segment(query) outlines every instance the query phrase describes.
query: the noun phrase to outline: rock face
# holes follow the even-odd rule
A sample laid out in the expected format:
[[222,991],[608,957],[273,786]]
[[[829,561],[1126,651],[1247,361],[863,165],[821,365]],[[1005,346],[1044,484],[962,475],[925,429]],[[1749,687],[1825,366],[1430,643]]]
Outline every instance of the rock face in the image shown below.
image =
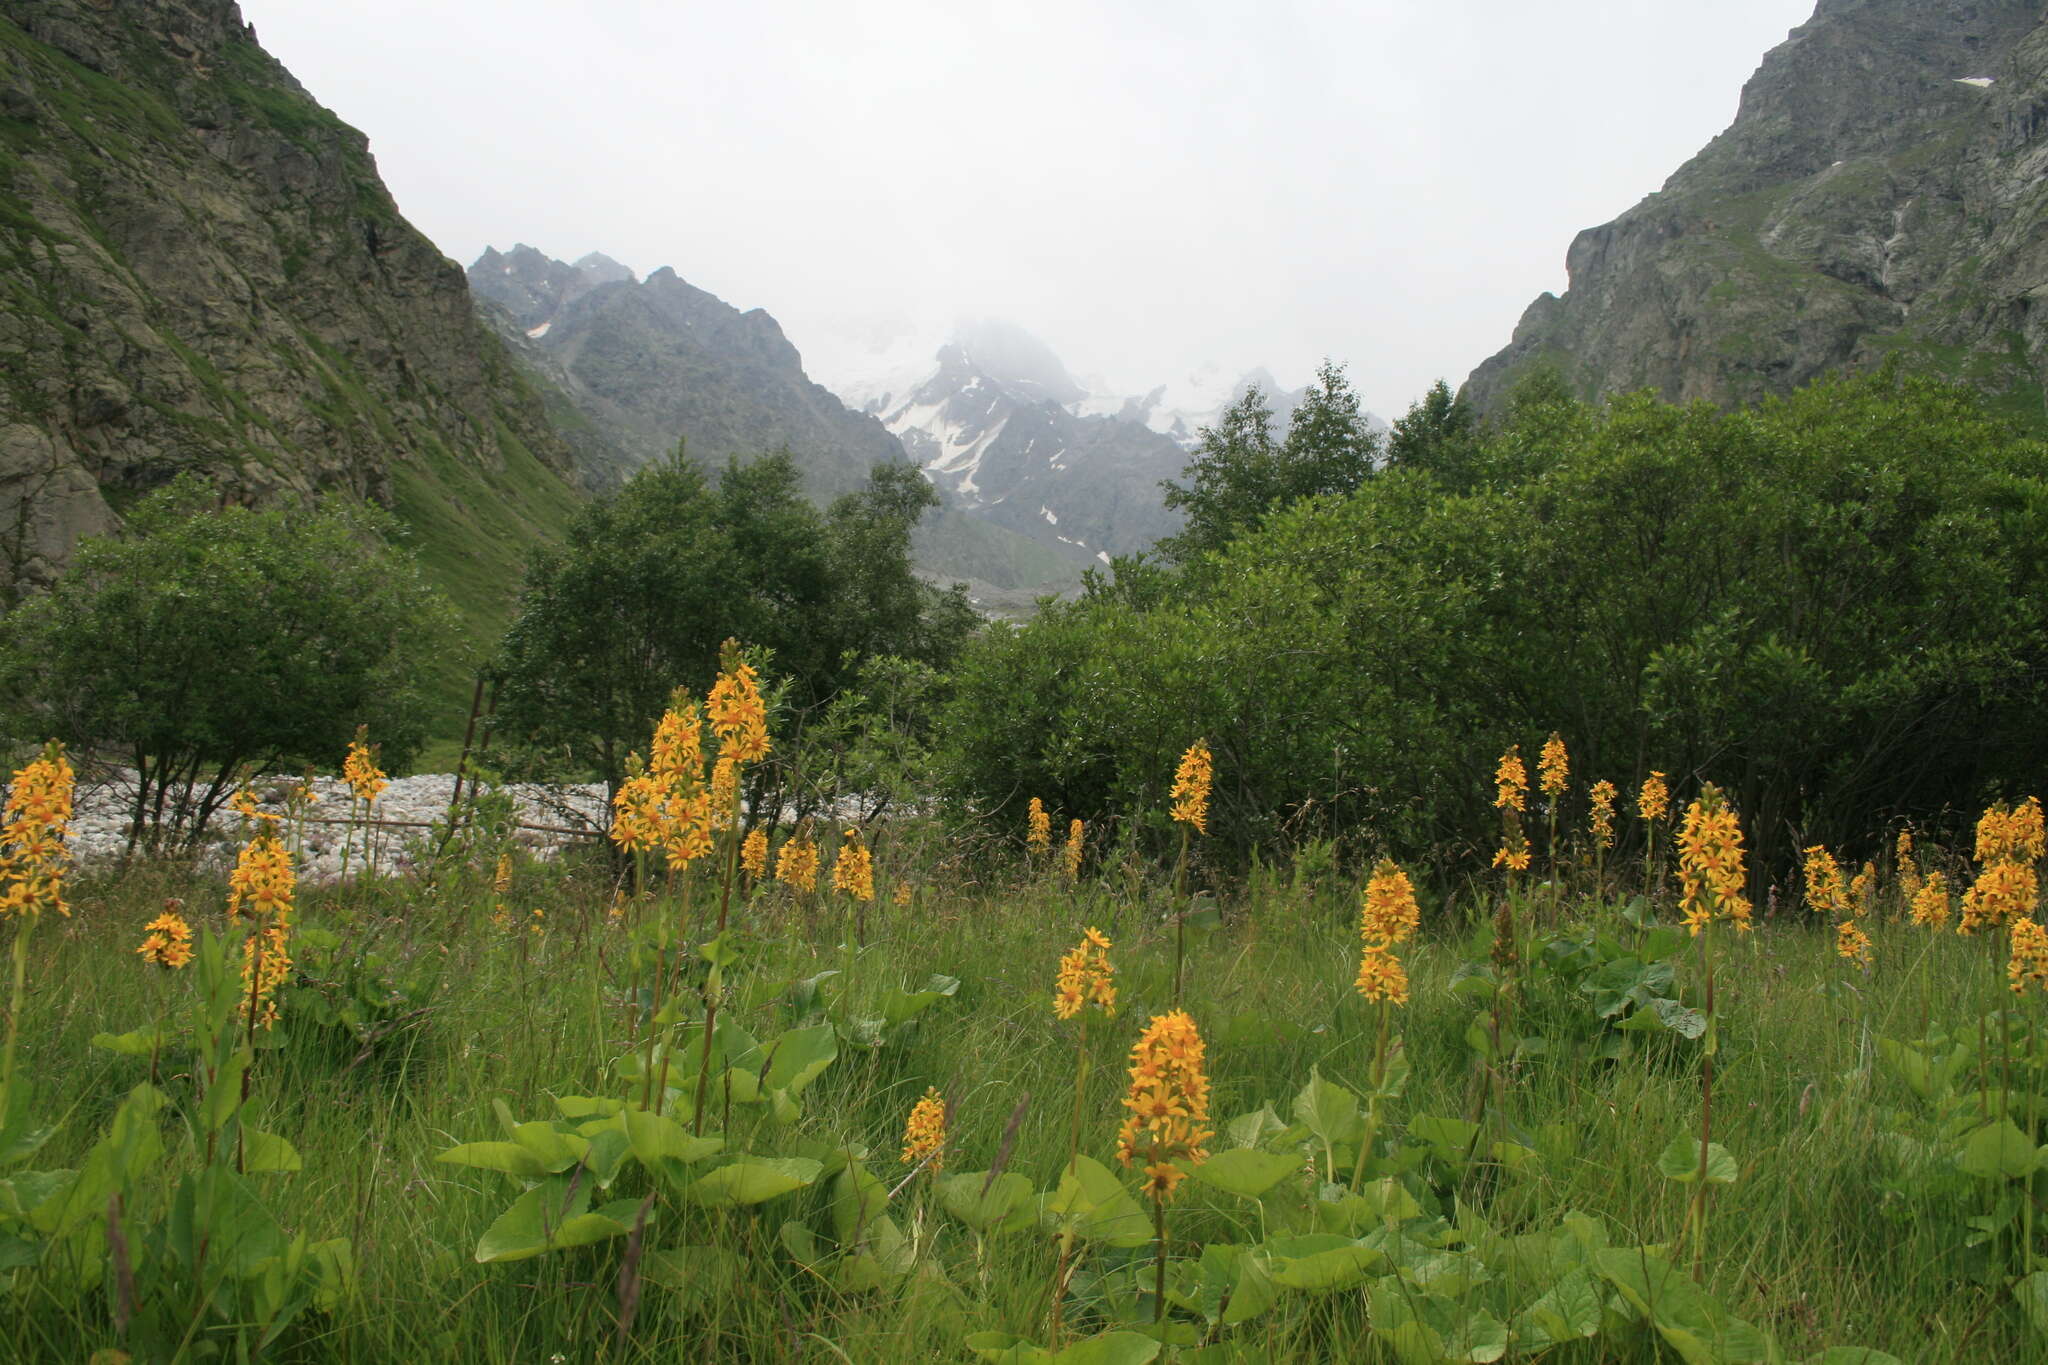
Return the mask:
[[470,287],[517,356],[558,393],[552,406],[558,425],[586,461],[613,479],[672,453],[680,437],[693,461],[716,468],[731,458],[787,447],[796,457],[812,493],[827,496],[859,487],[874,464],[903,458],[893,438],[874,420],[854,413],[804,374],[800,356],[771,315],[759,309],[742,312],[663,267],[640,282],[630,269],[595,252],[570,266],[521,244],[504,253],[489,248],[467,271]]
[[461,270],[399,216],[360,134],[323,109],[264,51],[230,0],[13,0],[0,15],[0,588],[43,581],[61,568],[78,536],[109,529],[126,500],[188,468],[212,477],[230,498],[253,502],[287,491],[342,491],[406,509],[407,488],[469,494],[510,479],[537,505],[571,502],[572,457],[498,340],[476,322]]
[[1650,197],[1611,223],[1581,232],[1568,251],[1569,290],[1539,297],[1524,314],[1508,347],[1474,370],[1466,391],[1483,412],[1497,410],[1517,376],[1550,364],[1584,397],[1648,387],[1670,400],[1704,399],[1727,406],[1791,389],[1835,368],[1872,366],[1891,356],[1968,381],[2038,421],[2048,378],[2048,7],[2039,0],[1821,0],[1812,18],[1770,53],[1744,89],[1736,121]]

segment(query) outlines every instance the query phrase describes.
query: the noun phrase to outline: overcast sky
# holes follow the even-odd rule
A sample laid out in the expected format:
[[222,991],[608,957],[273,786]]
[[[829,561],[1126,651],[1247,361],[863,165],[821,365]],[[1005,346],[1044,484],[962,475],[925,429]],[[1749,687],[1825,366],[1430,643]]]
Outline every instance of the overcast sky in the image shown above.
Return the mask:
[[958,315],[1002,317],[1045,338],[1076,373],[1133,393],[1212,364],[1237,372],[1261,364],[1295,385],[1324,354],[1345,363],[1370,408],[1396,415],[1438,375],[1457,382],[1506,340],[1534,295],[1564,288],[1563,256],[1573,233],[1626,210],[1729,122],[1760,56],[1812,13],[1812,0],[1327,0],[1142,0],[740,2],[472,0],[242,0],[260,39],[320,101],[365,132],[401,211],[459,262],[521,240],[565,260],[599,249],[645,273],[663,265],[741,308],[768,308],[824,383],[854,378],[889,331],[937,332]]

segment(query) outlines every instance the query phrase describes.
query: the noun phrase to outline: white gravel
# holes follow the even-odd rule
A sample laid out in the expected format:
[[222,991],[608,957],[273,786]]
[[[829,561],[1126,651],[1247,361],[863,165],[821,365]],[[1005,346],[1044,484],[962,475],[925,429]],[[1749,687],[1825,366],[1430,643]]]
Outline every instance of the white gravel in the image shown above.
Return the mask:
[[[446,819],[455,777],[445,772],[393,779],[374,803],[372,818],[385,824],[371,832],[375,865],[381,873],[402,875],[414,871],[439,835],[425,826]],[[514,839],[535,856],[546,857],[580,838],[557,830],[584,829],[600,834],[607,823],[604,785],[513,784],[510,788],[520,825],[550,828],[514,828]],[[312,779],[319,801],[309,808],[300,851],[299,877],[314,882],[330,882],[340,875],[344,842],[348,843],[351,876],[365,865],[365,830],[342,823],[363,810],[339,778]],[[85,864],[118,856],[125,849],[135,786],[134,770],[116,769],[95,781],[79,783],[70,842],[74,857]],[[241,841],[244,819],[225,806],[208,825],[206,859],[226,859]],[[250,783],[263,809],[284,812],[284,799],[302,783],[299,777],[271,776]],[[464,805],[468,804],[470,783],[464,782]]]

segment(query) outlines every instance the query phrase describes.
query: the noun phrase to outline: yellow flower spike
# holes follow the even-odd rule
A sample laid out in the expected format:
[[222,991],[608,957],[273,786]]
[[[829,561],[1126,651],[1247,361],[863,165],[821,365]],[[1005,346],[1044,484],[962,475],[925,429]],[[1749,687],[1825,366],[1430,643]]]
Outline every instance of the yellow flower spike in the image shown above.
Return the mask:
[[1738,932],[1749,932],[1752,906],[1747,898],[1742,833],[1736,816],[1718,789],[1709,783],[1687,808],[1678,837],[1681,908],[1689,931],[1696,936],[1707,924],[1719,919],[1731,920]]
[[343,769],[344,779],[356,798],[367,803],[374,803],[389,784],[385,773],[376,763],[377,749],[367,743],[367,725],[359,725],[355,738],[349,746]]
[[1360,927],[1362,939],[1388,946],[1405,941],[1419,929],[1420,912],[1412,883],[1406,873],[1391,859],[1381,858],[1375,867],[1362,898]]
[[1816,844],[1803,850],[1803,867],[1806,891],[1805,898],[1808,908],[1815,913],[1832,917],[1846,915],[1851,911],[1838,862],[1825,846]]
[[786,841],[779,850],[776,867],[777,880],[795,891],[808,894],[815,891],[819,866],[819,853],[816,845],[800,833]]
[[1638,818],[1646,822],[1657,822],[1667,818],[1670,810],[1670,797],[1665,772],[1652,770],[1641,786],[1637,800]]
[[1854,919],[1845,919],[1837,925],[1837,955],[1861,967],[1868,967],[1871,962],[1871,940],[1858,926]]
[[1544,745],[1539,757],[1539,788],[1554,800],[1566,790],[1569,774],[1569,761],[1565,744],[1559,733],[1553,732]]
[[179,915],[167,910],[145,925],[146,938],[135,952],[149,961],[168,969],[181,969],[189,963],[193,955],[191,947],[192,933],[188,923]]
[[943,1149],[946,1138],[947,1111],[943,1097],[935,1087],[930,1087],[910,1111],[905,1124],[901,1162],[907,1165],[913,1165],[928,1158],[931,1169],[935,1173],[943,1168]]
[[1895,864],[1900,884],[1901,898],[1910,905],[1920,890],[1923,879],[1916,862],[1914,840],[1910,827],[1901,827],[1895,842]]
[[1204,1070],[1204,1045],[1191,1018],[1181,1010],[1154,1017],[1131,1050],[1130,1089],[1123,1103],[1128,1112],[1117,1138],[1119,1162],[1128,1167],[1141,1162],[1146,1175],[1145,1193],[1162,1203],[1171,1197],[1182,1174],[1169,1163],[1198,1164],[1208,1157],[1203,1145],[1214,1133],[1201,1126],[1208,1118],[1209,1083]]
[[702,716],[697,705],[682,688],[677,690],[656,726],[650,752],[649,773],[660,786],[691,789],[702,783],[705,758],[702,737]]
[[63,897],[63,884],[70,860],[67,844],[74,803],[75,775],[60,745],[52,740],[38,757],[14,773],[0,820],[0,919],[10,915],[39,917],[46,909],[68,917],[69,908]]
[[1409,999],[1409,981],[1400,959],[1386,945],[1369,943],[1363,950],[1355,987],[1366,1001],[1374,1003],[1384,1002],[1405,1007]]
[[913,895],[912,884],[906,880],[897,882],[893,896],[893,904],[899,908],[907,908],[912,905]]
[[705,709],[713,729],[720,742],[720,756],[742,764],[758,762],[769,756],[772,749],[767,729],[765,705],[758,688],[758,673],[749,665],[742,663],[720,674],[707,697]]
[[273,826],[263,825],[241,850],[229,878],[228,913],[231,919],[246,915],[256,920],[259,927],[288,921],[294,902],[296,879],[291,857],[276,835]]
[[1027,847],[1034,853],[1042,854],[1050,851],[1051,819],[1040,798],[1034,796],[1030,799],[1027,815]]
[[832,875],[833,890],[844,892],[858,902],[871,902],[874,898],[872,855],[862,843],[857,829],[846,829],[842,838]]
[[1520,755],[1518,745],[1513,745],[1502,755],[1497,765],[1496,778],[1497,791],[1495,805],[1498,809],[1510,809],[1520,812],[1525,811],[1528,780],[1526,767]]
[[1081,869],[1084,850],[1084,822],[1077,818],[1071,820],[1067,839],[1062,850],[1062,863],[1065,876],[1070,880],[1078,879]]
[[293,963],[288,950],[288,933],[286,922],[280,919],[250,934],[243,942],[243,966],[240,1011],[243,1018],[264,1029],[273,1027],[279,1017],[274,993],[289,979]]
[[1853,914],[1857,916],[1868,916],[1875,907],[1877,879],[1877,870],[1873,861],[1867,861],[1851,881],[1848,890],[1848,900]]
[[2007,970],[2011,989],[2016,994],[2024,994],[2028,981],[2048,992],[2048,932],[2030,917],[2022,917],[2014,923],[2011,935],[2011,951]]
[[1098,929],[1091,927],[1086,930],[1082,942],[1062,957],[1059,964],[1053,1004],[1056,1017],[1063,1020],[1073,1018],[1091,1003],[1106,1016],[1114,1017],[1117,997],[1113,965],[1108,957],[1111,941]]
[[1614,841],[1614,828],[1613,823],[1618,790],[1612,782],[1602,779],[1590,789],[1590,830],[1595,846],[1602,850],[1612,848]]
[[766,874],[768,865],[768,837],[765,829],[757,827],[749,832],[742,843],[740,854],[741,866],[751,878],[760,878]]
[[1184,753],[1179,763],[1171,793],[1173,821],[1192,826],[1195,832],[1206,835],[1207,810],[1213,779],[1212,755],[1205,741],[1197,740]]
[[1937,930],[1946,926],[1950,913],[1950,899],[1945,875],[1938,870],[1927,874],[1912,897],[1910,913],[1912,924]]

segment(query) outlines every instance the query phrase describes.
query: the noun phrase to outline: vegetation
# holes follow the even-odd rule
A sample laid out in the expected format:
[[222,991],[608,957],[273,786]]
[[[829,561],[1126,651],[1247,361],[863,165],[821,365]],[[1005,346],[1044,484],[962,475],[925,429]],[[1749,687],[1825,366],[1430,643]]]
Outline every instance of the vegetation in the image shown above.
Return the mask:
[[1445,433],[1349,494],[1272,505],[1258,529],[1173,571],[1138,563],[1019,629],[994,629],[962,660],[939,743],[944,779],[955,797],[1004,818],[1033,792],[1085,816],[1151,820],[1186,735],[1205,734],[1231,778],[1216,795],[1221,832],[1241,853],[1313,832],[1441,861],[1468,847],[1484,815],[1467,777],[1507,735],[1539,734],[1562,722],[1590,763],[1630,785],[1655,765],[1719,784],[1748,818],[1764,873],[1782,872],[1800,846],[1859,838],[1892,816],[1934,822],[2035,781],[2048,763],[2036,717],[2048,671],[2048,596],[2032,546],[2048,531],[2042,443],[2015,433],[1962,389],[1881,375],[1826,383],[1736,414],[1633,397],[1593,409],[1549,384],[1523,391],[1509,420],[1486,434]]
[[130,838],[195,840],[246,769],[328,762],[360,722],[374,725],[391,759],[402,763],[423,739],[421,641],[449,634],[451,613],[408,554],[389,543],[390,522],[349,504],[219,507],[205,485],[187,475],[136,505],[122,535],[81,543],[72,569],[47,594],[27,600],[0,621],[0,678],[17,738],[54,735],[74,748],[127,762],[137,773]]

